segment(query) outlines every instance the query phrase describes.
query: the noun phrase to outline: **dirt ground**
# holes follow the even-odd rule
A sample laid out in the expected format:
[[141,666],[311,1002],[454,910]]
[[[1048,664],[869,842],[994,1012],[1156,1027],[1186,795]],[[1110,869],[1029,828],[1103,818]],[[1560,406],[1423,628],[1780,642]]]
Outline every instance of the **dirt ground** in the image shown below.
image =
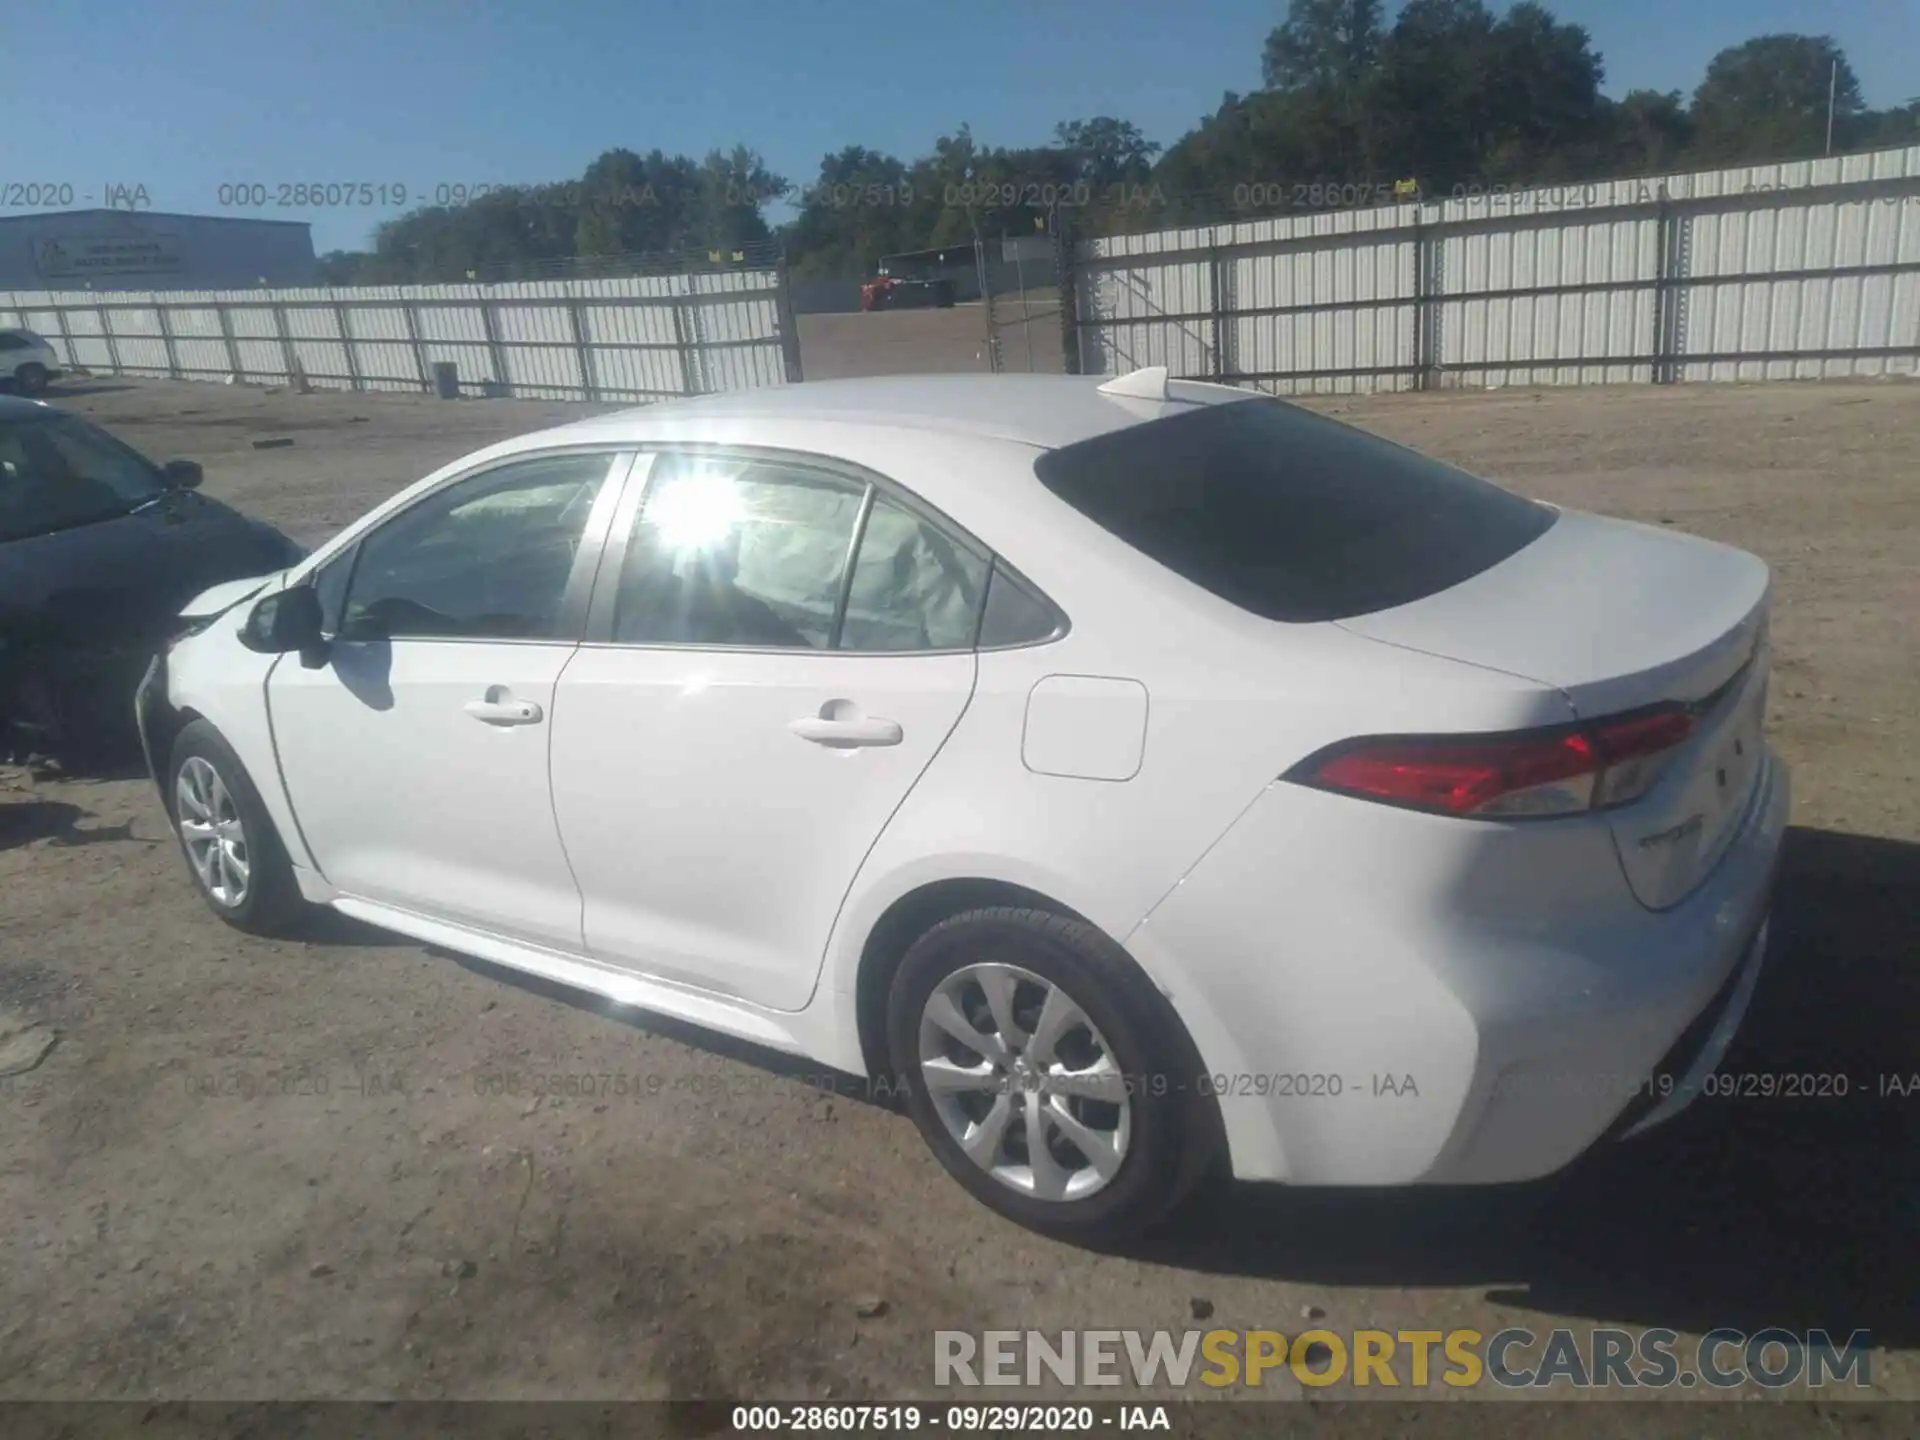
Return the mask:
[[[39,1068],[0,1083],[0,1398],[567,1397],[893,1398],[931,1395],[934,1329],[1187,1328],[1208,1302],[1213,1327],[1434,1329],[1574,1325],[1872,1330],[1872,1397],[1920,1398],[1920,1099],[1879,1094],[1880,1076],[1920,1072],[1920,488],[1920,384],[1435,394],[1325,402],[1335,413],[1549,499],[1675,526],[1754,549],[1775,567],[1777,662],[1769,726],[1797,786],[1771,962],[1729,1070],[1848,1075],[1846,1099],[1710,1099],[1654,1135],[1600,1151],[1526,1197],[1222,1189],[1151,1242],[1100,1255],[1041,1240],[988,1214],[946,1177],[903,1116],[812,1084],[811,1067],[664,1021],[635,1022],[495,970],[341,921],[297,943],[252,941],[219,925],[198,902],[145,777],[59,778],[0,769],[0,1006],[60,1036]],[[487,441],[583,412],[575,405],[261,392],[101,379],[54,395],[154,455],[202,459],[208,489],[313,543],[397,487]],[[629,1094],[537,1102],[497,1081],[555,1075],[629,1076]],[[1847,1433],[1896,1434],[1911,1409],[1873,1406]]]
[[[983,306],[977,302],[949,308],[866,313],[800,315],[797,319],[805,378],[815,380],[904,373],[990,372],[987,317]],[[1000,342],[1002,370],[1010,372],[1062,373],[1064,367],[1058,291],[1034,289],[996,297],[993,329]]]

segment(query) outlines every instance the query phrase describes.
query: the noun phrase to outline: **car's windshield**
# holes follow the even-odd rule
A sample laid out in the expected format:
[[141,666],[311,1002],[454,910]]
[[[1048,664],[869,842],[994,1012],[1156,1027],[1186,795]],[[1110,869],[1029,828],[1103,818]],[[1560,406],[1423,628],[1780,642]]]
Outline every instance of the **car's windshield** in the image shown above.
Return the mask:
[[0,419],[0,540],[12,540],[116,517],[165,494],[166,484],[157,469],[138,454],[99,429],[71,416],[51,412],[22,419]]

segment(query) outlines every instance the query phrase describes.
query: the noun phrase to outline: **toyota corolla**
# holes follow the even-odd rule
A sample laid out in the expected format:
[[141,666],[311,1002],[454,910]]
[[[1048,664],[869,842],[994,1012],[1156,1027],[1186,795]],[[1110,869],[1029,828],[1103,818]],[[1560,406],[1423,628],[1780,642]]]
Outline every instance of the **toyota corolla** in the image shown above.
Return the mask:
[[154,663],[137,703],[150,762],[195,883],[216,916],[247,931],[281,930],[313,906],[873,1078],[887,1077],[943,1165],[982,1201],[1036,1229],[1108,1237],[1164,1216],[1216,1161],[1244,1180],[1361,1185],[1525,1181],[1678,1111],[1726,1049],[1758,976],[1789,787],[1763,736],[1770,575],[1756,557],[1706,540],[1545,505],[1279,399],[1153,372],[1119,377],[938,377],[835,382],[661,404],[495,444],[418,482],[281,575],[221,587],[187,608],[191,632]]

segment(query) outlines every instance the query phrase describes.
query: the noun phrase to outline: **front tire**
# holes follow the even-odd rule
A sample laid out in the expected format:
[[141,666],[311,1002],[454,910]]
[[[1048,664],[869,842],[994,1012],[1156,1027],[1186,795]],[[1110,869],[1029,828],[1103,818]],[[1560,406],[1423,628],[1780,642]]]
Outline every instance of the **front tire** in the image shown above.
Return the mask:
[[36,362],[30,362],[20,366],[15,373],[16,384],[23,395],[34,396],[44,393],[50,382],[50,373],[45,367]]
[[1219,1148],[1218,1114],[1198,1081],[1200,1065],[1176,1017],[1126,954],[1095,928],[1079,920],[1030,909],[994,907],[957,915],[932,928],[910,947],[892,982],[887,1010],[891,1065],[922,1135],[951,1175],[990,1208],[1034,1230],[1082,1243],[1103,1244],[1136,1234],[1164,1217],[1189,1195]]
[[203,900],[220,920],[252,935],[280,935],[293,928],[306,912],[290,862],[254,785],[235,753],[211,723],[196,719],[183,728],[172,747],[166,794],[184,856]]

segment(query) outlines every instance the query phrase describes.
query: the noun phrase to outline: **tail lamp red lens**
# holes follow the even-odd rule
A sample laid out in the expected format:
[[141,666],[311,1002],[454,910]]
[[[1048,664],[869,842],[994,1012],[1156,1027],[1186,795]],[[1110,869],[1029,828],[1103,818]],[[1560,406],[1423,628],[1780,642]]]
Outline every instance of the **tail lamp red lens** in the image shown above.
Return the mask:
[[1497,818],[1564,815],[1626,803],[1646,792],[1694,728],[1689,710],[1675,705],[1569,729],[1469,737],[1383,737],[1350,742],[1303,763],[1286,777],[1312,787],[1443,814]]

